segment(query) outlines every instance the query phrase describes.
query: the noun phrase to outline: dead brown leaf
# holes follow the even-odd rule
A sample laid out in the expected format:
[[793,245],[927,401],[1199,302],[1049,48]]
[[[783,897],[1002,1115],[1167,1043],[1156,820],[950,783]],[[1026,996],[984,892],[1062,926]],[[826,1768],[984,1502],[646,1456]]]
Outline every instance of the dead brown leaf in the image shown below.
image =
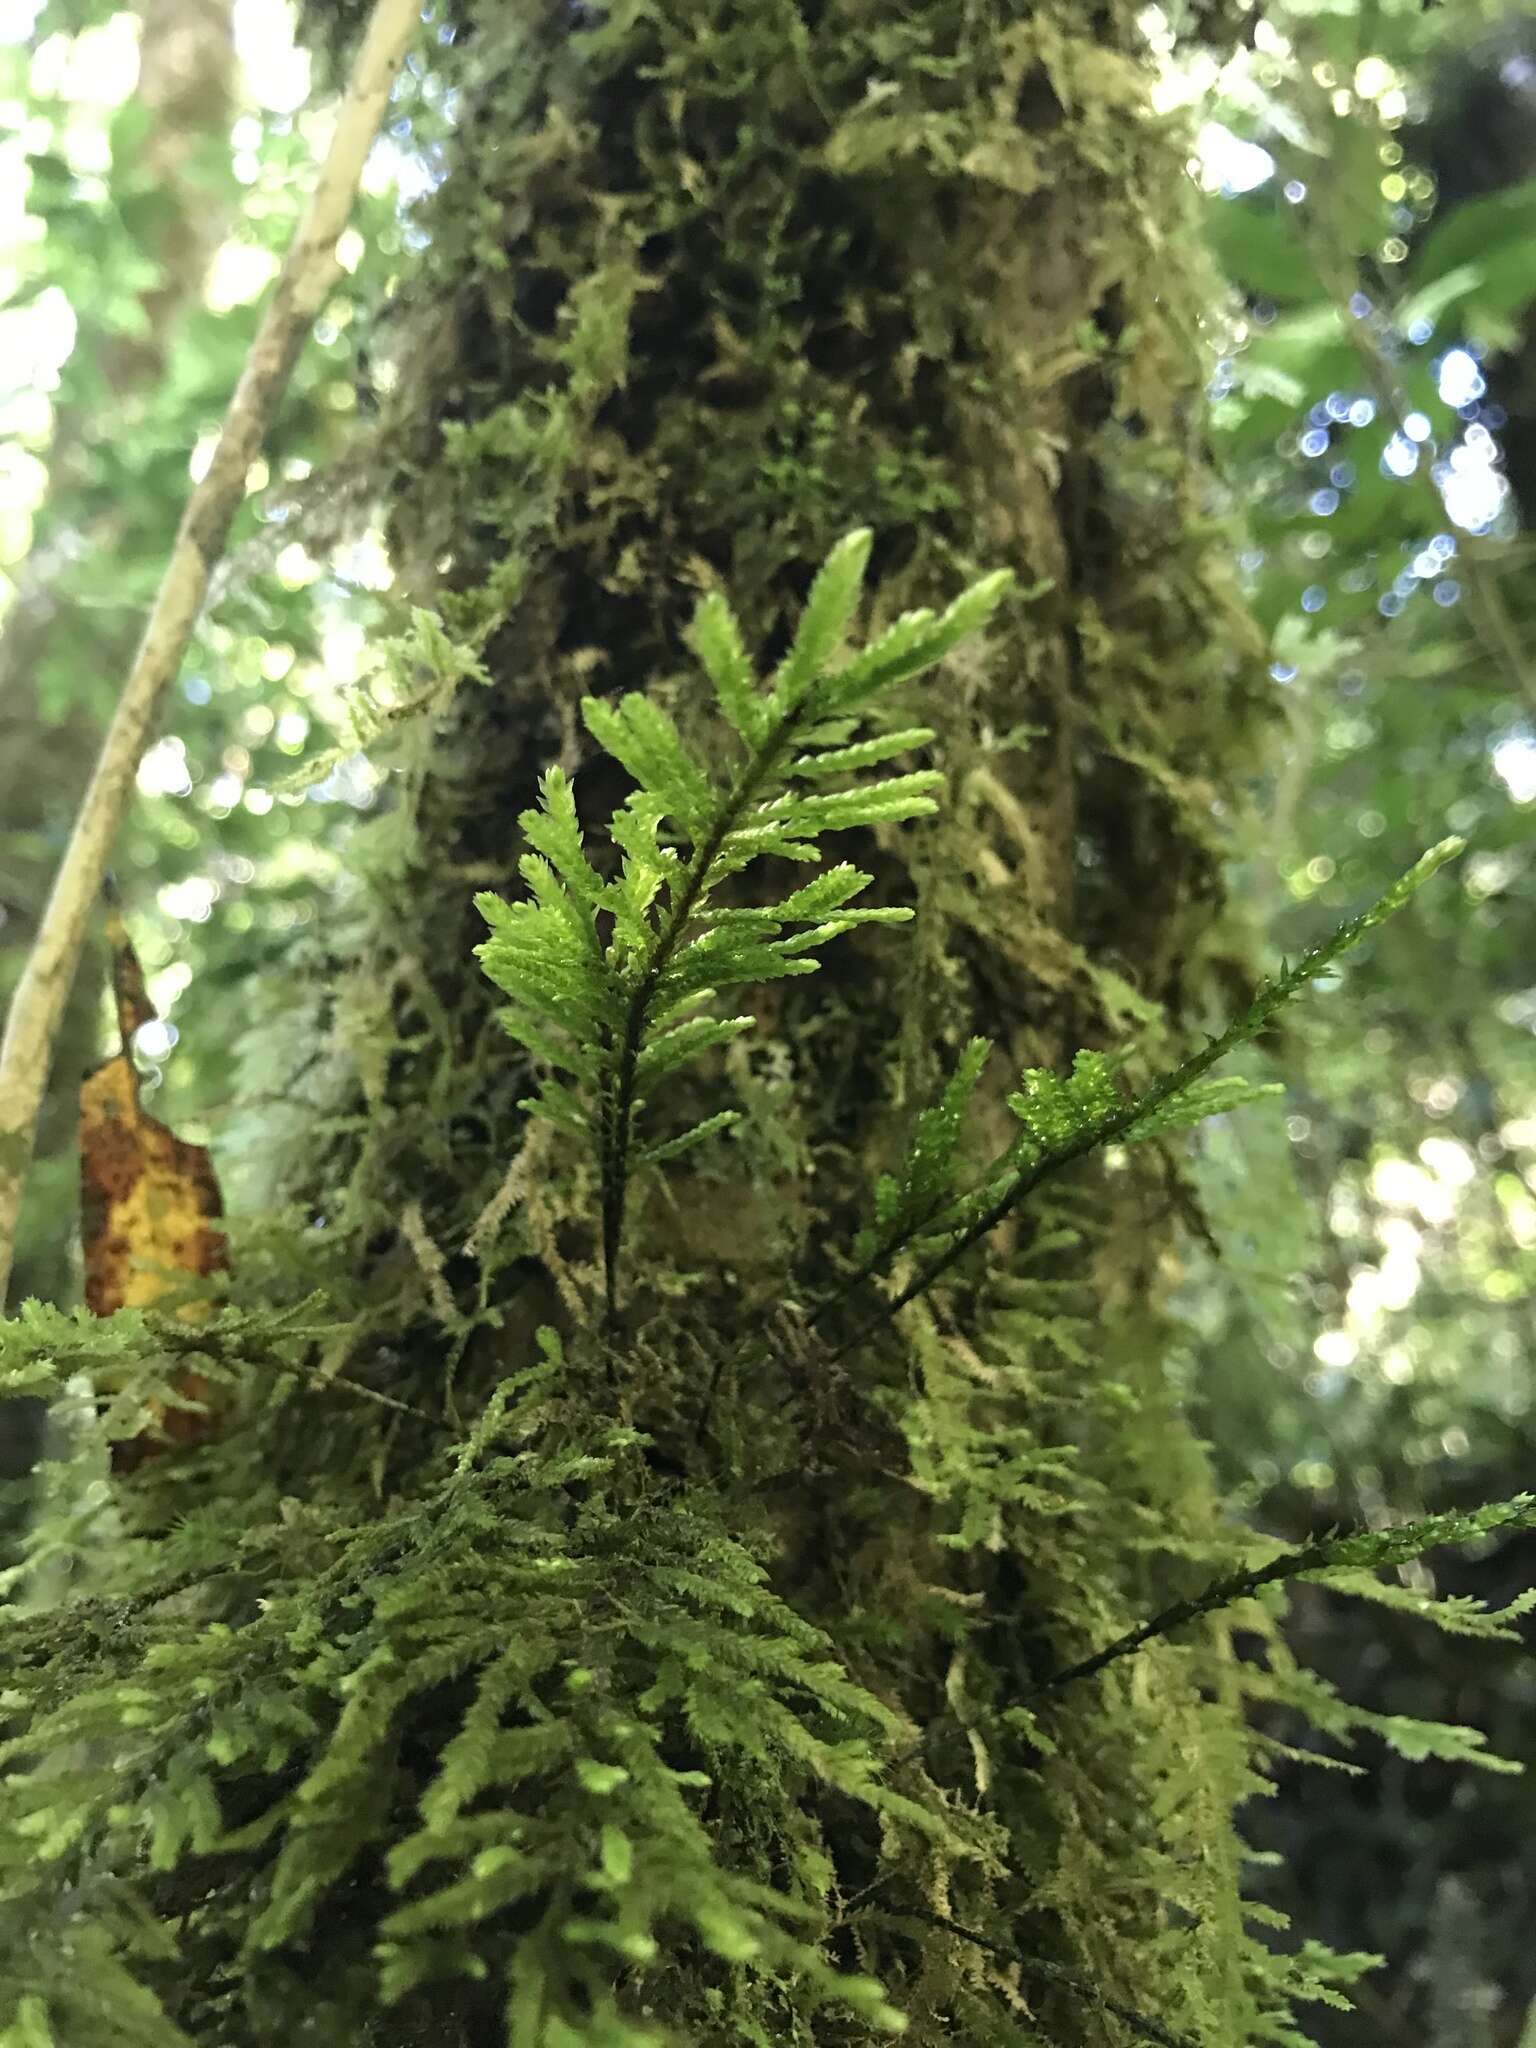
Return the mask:
[[[106,1316],[123,1307],[151,1307],[176,1290],[183,1275],[212,1275],[228,1266],[220,1189],[206,1148],[184,1141],[143,1109],[132,1049],[134,1032],[157,1015],[147,995],[142,969],[115,902],[107,922],[120,1038],[120,1050],[84,1079],[80,1097],[82,1216],[86,1303],[94,1314]],[[211,1415],[174,1407],[157,1410],[157,1429],[114,1447],[114,1467],[127,1472],[169,1444],[201,1441],[212,1429]],[[175,1382],[181,1395],[206,1404],[212,1391],[203,1376],[188,1370]],[[181,1312],[193,1317],[205,1311],[195,1302]]]

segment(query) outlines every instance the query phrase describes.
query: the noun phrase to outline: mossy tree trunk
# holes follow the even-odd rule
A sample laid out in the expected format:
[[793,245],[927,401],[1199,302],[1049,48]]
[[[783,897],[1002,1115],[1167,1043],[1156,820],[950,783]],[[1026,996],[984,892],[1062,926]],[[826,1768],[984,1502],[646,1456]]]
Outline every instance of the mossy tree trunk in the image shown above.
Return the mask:
[[[352,1114],[305,1136],[282,1186],[314,1220],[298,1251],[243,1256],[249,1305],[317,1276],[348,1328],[325,1362],[419,1410],[469,1419],[550,1326],[564,1345],[556,1430],[585,1445],[615,1424],[644,1433],[609,1475],[560,1482],[589,1592],[560,1622],[573,1679],[628,1708],[604,1739],[633,1784],[642,1722],[673,1766],[708,1770],[701,1817],[720,1867],[799,1901],[830,1964],[877,1975],[916,2042],[1088,2044],[1181,2036],[1230,2048],[1282,2001],[1242,1928],[1232,1807],[1251,1782],[1233,1659],[1219,1626],[1053,1693],[1040,1682],[1207,1576],[1224,1542],[1202,1459],[1165,1382],[1161,1276],[1173,1225],[1168,1162],[1103,1161],[869,1339],[837,1354],[855,1319],[808,1334],[802,1308],[838,1287],[875,1181],[974,1033],[997,1042],[975,1113],[978,1153],[1006,1142],[1018,1072],[1127,1039],[1166,1059],[1204,1018],[1194,960],[1221,907],[1217,822],[1248,763],[1258,722],[1250,635],[1223,585],[1198,443],[1203,275],[1185,219],[1184,138],[1154,116],[1133,0],[667,0],[507,8],[498,1],[459,17],[439,61],[460,92],[426,247],[392,314],[391,533],[405,591],[483,643],[488,679],[404,734],[393,806],[359,838],[360,907],[303,1003],[285,996],[291,1040],[351,1044]],[[678,1100],[745,1106],[740,1126],[652,1177],[631,1207],[622,1327],[604,1328],[595,1176],[578,1143],[524,1118],[531,1077],[473,963],[476,888],[520,894],[518,817],[550,762],[568,768],[595,848],[628,780],[581,736],[583,693],[654,692],[704,751],[717,741],[682,635],[700,590],[727,587],[765,662],[782,651],[816,566],[853,526],[874,529],[873,626],[1001,564],[1041,589],[912,694],[949,785],[937,819],[860,833],[845,850],[915,922],[841,938],[818,975],[768,986],[751,1033]],[[171,2006],[196,2038],[227,2038],[240,1939],[246,2040],[297,2012],[361,2042],[386,1891],[387,1853],[474,1697],[502,1702],[449,1657],[439,1678],[391,1692],[374,1734],[355,1689],[338,1725],[390,1769],[335,1820],[353,1846],[327,1864],[328,1790],[308,1792],[299,1864],[223,1862],[170,1888],[195,1935]],[[551,1914],[585,1911],[597,1838],[570,1827],[568,1881],[388,1923],[396,1942],[440,1926],[439,1984],[396,2009],[397,2040],[500,2039],[500,1974],[515,1977],[514,2042],[629,2042],[599,1991],[561,1989]],[[412,1501],[440,1441],[408,1420],[295,1392],[178,1483],[216,1499],[240,1474],[290,1520]],[[622,1951],[613,2010],[700,2041],[869,2041],[881,2010],[816,2004],[701,1910],[694,1935]],[[751,1614],[732,1545],[759,1561],[784,1641],[810,1626],[795,1670],[715,1648],[701,1621],[657,1623],[650,1678],[605,1645],[646,1603],[652,1545],[679,1600]],[[552,1625],[535,1595],[499,1615],[500,1644],[527,1645]],[[400,1537],[379,1540],[356,1600],[400,1568]],[[567,1796],[523,1779],[534,1833]],[[444,1565],[433,1596],[454,1613],[469,1580]],[[605,1882],[622,1891],[627,1857],[603,1836]]]
[[[353,1188],[385,1213],[418,1196],[434,1244],[459,1245],[526,1134],[509,1107],[528,1079],[468,970],[474,885],[520,893],[516,818],[551,760],[572,769],[583,817],[598,831],[629,782],[579,734],[581,693],[656,690],[707,749],[707,702],[681,638],[699,590],[724,584],[768,659],[780,651],[816,565],[848,528],[874,528],[877,624],[1000,563],[1049,588],[920,696],[950,787],[942,818],[848,848],[917,925],[846,939],[812,980],[774,985],[728,1067],[749,1119],[692,1171],[674,1169],[633,1220],[631,1348],[602,1396],[655,1437],[660,1468],[712,1488],[773,1534],[773,1584],[829,1634],[856,1674],[923,1731],[926,1762],[960,1803],[983,1802],[1014,1836],[1017,1936],[1129,2004],[1167,2011],[1172,1935],[1203,1953],[1204,1995],[1231,2016],[1233,1930],[1232,1729],[1200,1699],[1179,1652],[1147,1659],[1132,1681],[1064,1704],[1048,1768],[1028,1743],[990,1755],[965,1702],[1007,1706],[1041,1673],[1182,1583],[1168,1561],[1210,1533],[1203,1463],[1164,1391],[1156,1301],[1170,1206],[1155,1174],[1121,1172],[1075,1190],[1081,1243],[1031,1266],[1027,1225],[940,1303],[829,1374],[761,1347],[722,1369],[707,1422],[699,1414],[733,1321],[826,1288],[895,1141],[974,1032],[996,1039],[992,1087],[1140,1029],[1169,1051],[1192,1014],[1188,961],[1220,903],[1212,815],[1242,770],[1252,736],[1252,641],[1221,584],[1196,436],[1203,279],[1187,227],[1182,135],[1150,114],[1148,66],[1130,3],[670,4],[545,10],[538,29],[486,9],[461,28],[466,97],[414,302],[446,304],[403,361],[395,549],[464,627],[511,601],[489,648],[490,689],[467,687],[415,769],[415,792],[390,823],[367,983],[394,987],[393,1046]],[[538,1137],[496,1259],[503,1324],[469,1340],[462,1382],[489,1381],[522,1353],[531,1324],[594,1314],[595,1194],[577,1155]],[[1016,1426],[1049,1450],[1075,1444],[1097,1506],[1062,1517],[1053,1490],[995,1483]],[[1044,2012],[1052,2041],[1101,2033],[1070,1995],[997,1969]],[[845,1898],[877,1888],[878,1842],[852,1825],[833,1845]],[[995,1444],[943,1441],[960,1412]],[[474,1278],[464,1261],[446,1277],[468,1315]]]

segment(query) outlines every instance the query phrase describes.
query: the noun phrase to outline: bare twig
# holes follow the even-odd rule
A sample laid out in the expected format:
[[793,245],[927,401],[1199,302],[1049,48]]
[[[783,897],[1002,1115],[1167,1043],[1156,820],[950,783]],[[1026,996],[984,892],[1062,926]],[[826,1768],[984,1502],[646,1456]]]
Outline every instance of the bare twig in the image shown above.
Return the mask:
[[187,503],[165,574],[58,872],[34,947],[13,998],[0,1051],[0,1301],[8,1284],[21,1198],[56,1037],[88,925],[157,712],[179,669],[245,485],[309,328],[339,272],[335,246],[351,211],[363,165],[419,17],[419,0],[376,0],[323,168],[237,385],[209,468]]

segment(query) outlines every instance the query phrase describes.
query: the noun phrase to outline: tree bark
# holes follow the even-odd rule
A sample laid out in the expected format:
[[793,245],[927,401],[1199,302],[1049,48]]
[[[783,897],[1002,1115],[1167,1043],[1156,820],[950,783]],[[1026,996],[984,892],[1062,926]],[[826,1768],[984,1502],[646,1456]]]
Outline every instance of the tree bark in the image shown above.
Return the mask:
[[[408,587],[439,596],[455,631],[484,631],[490,688],[467,687],[406,765],[369,874],[374,922],[342,1008],[368,1041],[367,1135],[297,1174],[315,1209],[363,1218],[386,1246],[411,1195],[467,1328],[478,1279],[463,1246],[515,1157],[523,1189],[484,1268],[501,1327],[475,1326],[456,1371],[466,1407],[519,1359],[537,1322],[578,1334],[598,1316],[593,1186],[576,1157],[527,1134],[515,1104],[529,1080],[464,964],[482,934],[471,890],[519,892],[517,815],[558,758],[597,837],[628,779],[577,735],[580,692],[656,691],[706,749],[711,732],[681,636],[698,591],[724,584],[765,661],[782,649],[816,565],[853,525],[875,528],[876,624],[1000,563],[1049,588],[914,700],[951,782],[941,820],[859,836],[846,855],[875,872],[879,899],[916,907],[915,935],[874,928],[838,942],[821,974],[765,991],[757,1040],[726,1063],[751,1112],[729,1148],[677,1168],[633,1225],[631,1350],[586,1392],[650,1433],[659,1473],[719,1491],[771,1546],[774,1584],[918,1730],[926,1769],[1012,1831],[1007,1911],[1024,1963],[982,1963],[998,2008],[1027,2001],[1054,2044],[1106,2039],[1094,1996],[1235,2042],[1246,2018],[1230,1806],[1244,1773],[1219,1636],[1197,1686],[1181,1653],[1148,1652],[1133,1681],[1069,1699],[1047,1764],[1026,1742],[992,1753],[963,1701],[1019,1702],[1043,1673],[1156,1606],[1217,1527],[1204,1461],[1164,1381],[1160,1269],[1172,1222],[1159,1182],[1132,1168],[1085,1174],[1071,1204],[1077,1248],[1040,1250],[1061,1209],[1000,1232],[988,1264],[836,1370],[776,1340],[721,1357],[755,1318],[833,1290],[875,1176],[973,1032],[998,1041],[982,1123],[995,1144],[1018,1072],[1140,1032],[1169,1055],[1200,1011],[1197,948],[1221,908],[1218,823],[1258,740],[1255,646],[1213,546],[1198,437],[1202,272],[1185,212],[1182,138],[1153,117],[1134,5],[914,2],[896,22],[860,0],[749,10],[726,0],[669,0],[654,9],[479,11],[460,24],[468,91],[415,293],[415,354],[401,353],[393,543]],[[999,1436],[1023,1422],[1077,1451],[1106,1512],[1065,1522],[1000,1496],[982,1539],[954,1548],[954,1506],[915,1475],[903,1389],[933,1417],[973,1401]],[[393,1390],[430,1403],[443,1331],[424,1276],[416,1325],[389,1333]],[[831,1843],[845,1898],[880,1885],[878,1844],[850,1815]],[[931,1931],[906,1977],[909,1990],[962,1938]],[[939,2040],[950,2020],[918,1997],[918,2038]]]

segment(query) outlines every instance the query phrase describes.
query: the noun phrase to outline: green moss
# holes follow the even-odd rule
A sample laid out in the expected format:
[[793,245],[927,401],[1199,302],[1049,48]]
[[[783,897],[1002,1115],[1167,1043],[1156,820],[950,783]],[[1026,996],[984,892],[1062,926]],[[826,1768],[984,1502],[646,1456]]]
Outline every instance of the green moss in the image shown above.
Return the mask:
[[[1007,0],[617,0],[605,10],[486,3],[435,48],[459,107],[421,258],[391,315],[399,374],[380,456],[403,607],[394,671],[412,708],[375,734],[394,802],[360,837],[334,941],[274,997],[251,1056],[294,1105],[290,1145],[253,1109],[270,1210],[237,1228],[233,1304],[210,1326],[30,1321],[16,1341],[26,1369],[123,1375],[122,1433],[194,1348],[236,1412],[216,1441],[111,1490],[100,1469],[63,1470],[36,1551],[75,1562],[79,1597],[58,1612],[10,1617],[0,1989],[62,2042],[513,2041],[517,2048],[637,2048],[642,2041],[867,2044],[902,2020],[912,2042],[1097,2048],[1108,2039],[1272,2040],[1301,1981],[1244,1926],[1233,1806],[1260,1782],[1224,1617],[1046,1698],[1040,1681],[1247,1558],[1164,1380],[1160,1262],[1169,1227],[1157,1174],[1100,1160],[1027,1207],[864,1341],[805,1312],[848,1282],[881,1174],[913,1176],[912,1125],[980,1034],[1001,1048],[964,1103],[970,1156],[995,1160],[1017,1136],[1017,1076],[1141,1038],[1171,1065],[1202,991],[1194,960],[1221,902],[1212,799],[1230,801],[1259,741],[1251,639],[1218,571],[1190,435],[1204,368],[1188,330],[1202,280],[1180,217],[1183,141],[1149,112],[1133,7]],[[951,657],[921,706],[948,795],[919,825],[871,815],[847,836],[873,907],[915,912],[909,931],[847,931],[818,974],[753,990],[755,1031],[722,1051],[741,1121],[666,1162],[626,1221],[631,1283],[622,1330],[602,1314],[602,1168],[575,1134],[527,1118],[535,1070],[472,964],[478,890],[514,897],[539,775],[559,764],[602,884],[621,867],[608,826],[634,779],[581,733],[579,700],[644,690],[700,754],[720,746],[683,631],[700,593],[729,587],[754,654],[773,666],[834,540],[873,528],[871,633],[1002,563],[1038,595]],[[676,1130],[719,1111],[714,1067],[675,1077]],[[738,901],[762,910],[805,878],[765,864]]]

